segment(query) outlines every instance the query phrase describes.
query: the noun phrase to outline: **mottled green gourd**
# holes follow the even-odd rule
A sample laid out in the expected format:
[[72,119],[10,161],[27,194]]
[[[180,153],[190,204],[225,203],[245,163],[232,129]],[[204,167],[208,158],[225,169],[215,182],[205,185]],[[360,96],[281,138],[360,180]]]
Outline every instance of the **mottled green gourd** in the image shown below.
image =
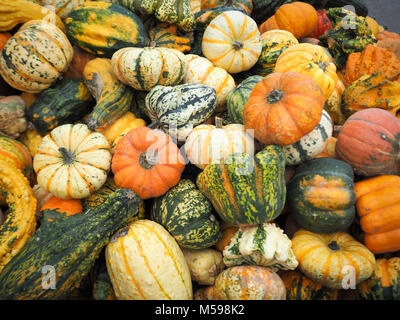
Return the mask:
[[106,265],[105,263],[101,263],[97,271],[93,285],[92,294],[93,299],[96,300],[116,300],[115,294],[112,285],[110,278],[107,271]]
[[113,0],[113,2],[122,5],[135,13],[144,15],[147,14],[153,14],[159,21],[178,25],[180,29],[186,32],[194,31],[195,25],[194,13],[192,11],[190,0]]
[[274,145],[269,145],[263,150],[254,155],[250,155],[246,153],[236,154],[230,156],[225,159],[224,164],[209,164],[197,178],[197,184],[199,188],[207,197],[212,203],[222,220],[228,223],[238,225],[248,225],[261,224],[273,220],[278,217],[284,206],[286,198],[286,188],[284,179],[285,161],[285,157],[281,147]]
[[333,28],[327,32],[328,33],[320,38],[322,44],[327,46],[334,59],[336,66],[340,69],[344,67],[346,63],[349,54],[356,52],[362,52],[367,45],[376,43],[377,41],[370,28],[365,18],[357,15],[350,11],[342,8],[334,8],[327,10],[327,16],[332,22]]
[[42,135],[46,134],[53,129],[58,126],[69,123],[73,123],[81,119],[90,112],[92,105],[94,101],[84,81],[77,79],[63,79],[50,88],[43,91],[38,98],[27,110],[26,114],[27,118],[34,126],[37,131]]
[[98,1],[99,2],[89,1],[82,5],[73,9],[65,20],[67,35],[72,44],[81,48],[100,57],[111,57],[113,53],[122,48],[135,46],[142,47],[149,45],[149,40],[146,29],[140,19],[137,15],[121,5]]
[[202,249],[210,247],[216,244],[222,236],[219,223],[213,213],[213,208],[211,202],[198,190],[193,182],[184,178],[176,186],[172,188],[163,196],[156,199],[152,208],[151,215],[152,219],[166,228],[173,236],[180,246],[191,249]]
[[[102,249],[108,244],[110,236],[119,229],[127,225],[137,214],[140,201],[139,197],[130,189],[116,189],[103,204],[88,212],[63,218],[55,222],[46,222],[40,226],[20,252],[5,266],[0,275],[0,299],[13,299],[17,300],[26,299],[66,299],[80,282],[88,273],[98,257]],[[44,289],[42,285],[43,277],[42,271],[44,266],[53,266],[55,271],[56,289]],[[45,269],[45,275],[51,271]]]
[[234,89],[228,94],[227,101],[227,109],[229,118],[233,121],[233,123],[243,124],[243,110],[246,103],[255,85],[263,79],[263,77],[258,75],[254,75],[247,78],[243,81]]

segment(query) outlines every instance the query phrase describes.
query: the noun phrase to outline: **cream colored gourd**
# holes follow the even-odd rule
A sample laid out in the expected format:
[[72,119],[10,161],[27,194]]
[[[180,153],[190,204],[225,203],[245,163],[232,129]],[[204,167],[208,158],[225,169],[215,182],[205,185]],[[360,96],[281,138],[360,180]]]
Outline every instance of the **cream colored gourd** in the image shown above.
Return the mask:
[[194,54],[185,55],[188,61],[188,67],[184,81],[186,83],[199,83],[204,84],[211,87],[216,90],[217,100],[217,106],[216,111],[222,111],[225,107],[228,94],[235,88],[235,82],[232,76],[224,69],[215,66],[207,59]]
[[106,248],[106,256],[107,270],[111,280],[117,299],[122,300],[191,300],[193,296],[191,277],[185,258],[175,239],[160,225],[154,221],[143,219],[134,222],[127,227],[117,232],[111,239]]
[[206,249],[196,250],[181,248],[184,255],[190,271],[193,282],[194,281],[201,285],[213,285],[217,276],[225,267],[223,260],[222,254],[218,251],[214,249],[208,248]]
[[162,85],[167,86],[179,84],[183,79],[187,70],[187,59],[183,53],[175,49],[160,47],[151,47],[141,48],[130,47],[121,49],[114,53],[111,62],[115,73],[119,80],[137,90],[145,91],[149,91],[156,85]]
[[85,2],[90,0],[40,0],[42,6],[50,6],[54,8],[56,13],[60,18],[65,19],[72,10],[73,9],[81,5]]
[[244,125],[238,124],[230,124],[222,127],[222,119],[216,117],[216,126],[204,124],[197,126],[193,129],[187,138],[185,145],[185,149],[186,155],[192,164],[203,170],[209,163],[217,163],[234,153],[241,153],[245,152],[251,155],[254,155],[254,140],[252,136],[247,133]]
[[47,135],[42,140],[33,161],[33,166],[37,176],[38,184],[45,190],[52,193],[56,197],[64,199],[80,199],[88,197],[91,193],[98,189],[105,183],[111,163],[111,156],[109,144],[107,140],[101,133],[90,131],[85,124],[67,124],[55,128]]
[[205,57],[211,61],[215,66],[223,68],[230,73],[237,73],[248,70],[255,65],[262,51],[262,44],[260,38],[260,33],[254,20],[248,16],[238,11],[229,10],[222,13],[212,20],[205,30],[202,41],[202,51]]
[[0,74],[7,83],[14,88],[24,92],[37,93],[51,86],[68,68],[73,56],[73,49],[67,37],[61,30],[51,23],[39,20],[33,20],[24,24],[7,42],[3,49],[0,58]]

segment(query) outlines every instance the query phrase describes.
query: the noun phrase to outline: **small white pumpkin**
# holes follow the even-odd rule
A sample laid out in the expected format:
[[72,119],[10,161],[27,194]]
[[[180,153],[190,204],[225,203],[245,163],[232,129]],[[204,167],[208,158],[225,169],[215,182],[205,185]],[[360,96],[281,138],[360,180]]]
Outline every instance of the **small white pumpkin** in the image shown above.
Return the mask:
[[184,255],[190,271],[193,282],[194,281],[201,285],[213,285],[217,276],[225,267],[222,254],[218,251],[210,248],[198,250],[187,249],[185,248],[181,248]]
[[185,148],[186,155],[190,162],[202,170],[210,163],[218,163],[231,154],[236,153],[241,153],[245,152],[251,155],[254,155],[254,138],[246,132],[244,125],[238,124],[230,124],[222,127],[222,119],[217,117],[216,118],[216,126],[204,124],[198,126],[194,128],[186,139]]
[[216,111],[222,111],[225,107],[227,99],[228,94],[235,88],[235,82],[232,76],[224,69],[215,66],[207,59],[194,54],[185,55],[188,61],[188,67],[186,75],[184,79],[184,83],[199,83],[204,84],[211,87],[216,91],[217,99],[217,106]]
[[284,146],[282,147],[285,154],[286,160],[287,165],[296,165],[308,160],[315,158],[319,154],[324,150],[325,145],[326,141],[332,137],[333,129],[333,124],[331,119],[327,111],[323,110],[320,122],[312,131],[304,136],[298,141],[291,145]]
[[202,51],[205,57],[211,61],[215,66],[223,68],[230,73],[237,73],[248,70],[255,65],[261,54],[262,48],[262,43],[260,39],[260,34],[256,22],[250,17],[239,11],[228,10],[222,13],[213,19],[210,24],[206,27],[202,41]]

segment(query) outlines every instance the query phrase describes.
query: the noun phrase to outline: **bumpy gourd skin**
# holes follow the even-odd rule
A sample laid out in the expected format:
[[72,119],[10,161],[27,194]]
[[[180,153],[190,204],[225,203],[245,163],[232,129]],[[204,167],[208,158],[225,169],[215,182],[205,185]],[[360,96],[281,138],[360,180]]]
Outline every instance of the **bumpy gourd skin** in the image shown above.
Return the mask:
[[333,24],[333,28],[324,36],[320,38],[323,44],[327,44],[331,53],[333,56],[336,66],[340,69],[344,67],[346,63],[349,54],[363,51],[368,44],[373,44],[377,42],[376,38],[372,33],[365,18],[356,15],[350,11],[340,8],[334,8],[327,10],[327,15]]
[[[0,299],[65,299],[88,273],[98,257],[102,249],[108,244],[110,236],[119,229],[127,225],[138,214],[139,198],[131,189],[116,189],[103,204],[94,209],[87,211],[83,214],[74,215],[60,219],[56,222],[45,222],[33,235],[25,246],[6,266],[0,274]],[[53,266],[55,270],[56,289],[43,289],[42,282],[47,273],[42,274],[42,268],[47,265]]]

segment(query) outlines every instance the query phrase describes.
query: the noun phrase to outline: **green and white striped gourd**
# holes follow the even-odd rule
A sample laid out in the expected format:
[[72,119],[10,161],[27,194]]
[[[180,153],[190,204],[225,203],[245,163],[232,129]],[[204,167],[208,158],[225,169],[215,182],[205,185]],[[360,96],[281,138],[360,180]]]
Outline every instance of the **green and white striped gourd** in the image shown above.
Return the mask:
[[328,139],[332,137],[333,129],[333,123],[327,111],[323,110],[320,122],[312,131],[304,136],[298,141],[291,145],[283,146],[282,148],[285,154],[286,160],[287,165],[296,165],[306,161],[312,159],[323,151],[325,144]]
[[195,84],[186,84],[174,86],[165,86],[157,85],[146,95],[146,108],[149,116],[153,123],[157,122],[159,127],[167,133],[173,138],[181,142],[185,141],[188,135],[194,127],[206,121],[213,113],[216,107],[216,93],[214,89],[206,85],[193,83]]

